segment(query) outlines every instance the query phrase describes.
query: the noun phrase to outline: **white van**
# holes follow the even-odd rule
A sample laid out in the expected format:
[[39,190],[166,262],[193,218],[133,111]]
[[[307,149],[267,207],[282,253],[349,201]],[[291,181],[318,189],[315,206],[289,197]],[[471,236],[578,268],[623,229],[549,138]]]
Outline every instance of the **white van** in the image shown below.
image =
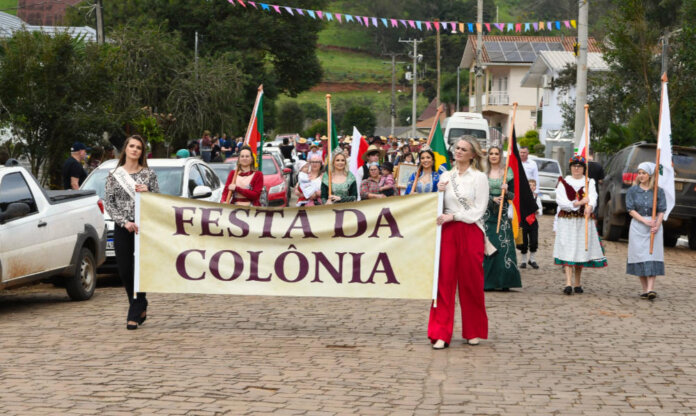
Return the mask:
[[460,112],[456,112],[444,121],[444,136],[448,146],[452,145],[455,139],[464,135],[469,135],[478,139],[482,149],[487,149],[490,137],[488,122],[480,113]]

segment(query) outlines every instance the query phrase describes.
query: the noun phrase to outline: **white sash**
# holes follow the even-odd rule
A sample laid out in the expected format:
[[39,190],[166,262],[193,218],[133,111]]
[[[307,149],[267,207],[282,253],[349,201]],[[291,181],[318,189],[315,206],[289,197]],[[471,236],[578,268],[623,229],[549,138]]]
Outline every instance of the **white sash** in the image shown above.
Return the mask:
[[135,199],[135,187],[136,183],[132,177],[125,170],[122,166],[114,170],[112,173],[114,177],[119,184],[134,201]]

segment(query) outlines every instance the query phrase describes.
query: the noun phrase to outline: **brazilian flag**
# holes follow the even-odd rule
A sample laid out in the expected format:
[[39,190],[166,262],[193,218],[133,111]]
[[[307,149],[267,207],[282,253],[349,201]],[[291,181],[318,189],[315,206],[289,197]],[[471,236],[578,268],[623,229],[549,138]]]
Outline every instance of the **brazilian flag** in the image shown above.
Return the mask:
[[439,170],[440,166],[444,166],[446,170],[449,170],[451,166],[451,162],[449,158],[449,153],[447,149],[443,133],[440,125],[440,121],[438,119],[435,129],[431,142],[431,149],[435,155],[434,168],[435,171]]

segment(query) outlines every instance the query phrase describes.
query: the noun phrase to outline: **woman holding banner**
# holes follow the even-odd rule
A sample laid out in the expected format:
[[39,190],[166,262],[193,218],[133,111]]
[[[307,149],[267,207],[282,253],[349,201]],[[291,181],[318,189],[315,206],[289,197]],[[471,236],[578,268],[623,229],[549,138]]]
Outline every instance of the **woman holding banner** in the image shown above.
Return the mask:
[[127,330],[134,330],[146,320],[148,304],[145,293],[138,293],[134,299],[134,235],[138,233],[138,226],[135,222],[135,192],[159,192],[159,186],[155,172],[148,167],[145,155],[146,143],[140,136],[135,135],[126,139],[116,169],[108,175],[105,187],[105,209],[114,221],[114,245],[119,275],[126,290],[130,306],[127,315]]
[[220,203],[229,203],[235,205],[250,206],[260,206],[260,199],[263,189],[263,174],[255,169],[255,159],[250,146],[243,146],[239,153],[236,169],[229,172]]
[[346,157],[339,151],[333,155],[332,161],[331,176],[331,186],[332,190],[329,196],[329,171],[323,175],[321,187],[321,194],[322,202],[326,204],[342,203],[347,202],[352,202],[357,200],[358,193],[356,180],[353,174],[348,170]]
[[416,178],[416,173],[420,172],[416,186],[415,193],[436,192],[441,177],[446,171],[445,167],[442,165],[438,171],[434,171],[435,156],[433,151],[425,145],[418,154],[418,171],[412,174],[409,178],[405,194],[409,194],[412,193],[413,185]]
[[[494,255],[485,257],[483,265],[485,279],[484,290],[501,289],[506,292],[511,288],[518,288],[522,287],[519,269],[517,265],[516,250],[511,221],[506,214],[510,203],[514,197],[514,193],[509,190],[514,188],[512,169],[508,168],[507,184],[503,183],[505,165],[502,162],[502,148],[498,146],[493,146],[488,149],[488,155],[487,174],[490,193],[487,210],[484,216],[484,227],[486,235],[497,251]],[[497,231],[498,215],[501,203],[503,203],[503,213],[501,220],[499,233]],[[506,189],[505,201],[502,200],[502,189]]]
[[485,307],[483,263],[484,255],[484,231],[483,217],[488,203],[489,187],[486,174],[482,172],[482,153],[476,139],[465,135],[454,144],[454,167],[440,177],[437,190],[444,193],[444,213],[437,218],[437,224],[442,226],[441,251],[437,300],[437,306],[431,307],[428,329],[428,336],[435,350],[448,347],[453,333],[455,305],[455,295],[458,286],[462,323],[462,337],[471,345],[477,345],[480,338],[486,339],[488,334],[488,321]]
[[[585,189],[586,180],[585,176],[587,164],[584,157],[577,155],[569,160],[571,174],[565,178],[560,178],[556,191],[556,199],[558,210],[555,228],[556,233],[554,249],[554,258],[555,264],[563,266],[566,279],[566,285],[563,291],[566,295],[579,294],[584,292],[581,283],[581,275],[583,268],[597,268],[606,267],[607,261],[600,243],[596,228],[593,223],[587,228],[584,221],[593,221],[594,217],[592,212],[597,200],[597,195],[593,180],[589,179],[589,194]],[[575,288],[571,286],[574,274]],[[587,250],[585,247],[587,238]]]
[[[632,218],[629,233],[627,268],[627,274],[639,276],[643,291],[639,298],[651,300],[658,296],[653,287],[657,276],[664,275],[664,256],[662,220],[667,207],[664,190],[658,186],[656,218],[652,219],[653,196],[655,164],[651,162],[643,162],[638,165],[636,180],[637,184],[630,188],[626,194],[626,208]],[[651,234],[655,235],[652,253],[650,251],[650,244]]]

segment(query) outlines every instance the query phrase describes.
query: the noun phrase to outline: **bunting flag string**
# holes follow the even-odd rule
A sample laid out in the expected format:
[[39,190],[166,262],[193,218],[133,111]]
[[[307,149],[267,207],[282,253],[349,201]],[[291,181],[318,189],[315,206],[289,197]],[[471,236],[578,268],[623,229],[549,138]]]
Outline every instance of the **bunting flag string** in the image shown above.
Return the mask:
[[536,32],[545,31],[557,31],[567,29],[573,30],[578,28],[576,20],[535,21],[527,22],[488,22],[482,23],[449,21],[445,22],[364,16],[355,16],[350,14],[306,9],[280,5],[276,5],[245,0],[227,0],[233,6],[240,6],[248,10],[252,9],[269,12],[273,11],[277,14],[283,15],[308,17],[315,20],[334,21],[342,24],[355,23],[365,27],[404,28],[425,31],[442,31],[454,33],[473,33],[482,32],[519,33],[532,31]]

